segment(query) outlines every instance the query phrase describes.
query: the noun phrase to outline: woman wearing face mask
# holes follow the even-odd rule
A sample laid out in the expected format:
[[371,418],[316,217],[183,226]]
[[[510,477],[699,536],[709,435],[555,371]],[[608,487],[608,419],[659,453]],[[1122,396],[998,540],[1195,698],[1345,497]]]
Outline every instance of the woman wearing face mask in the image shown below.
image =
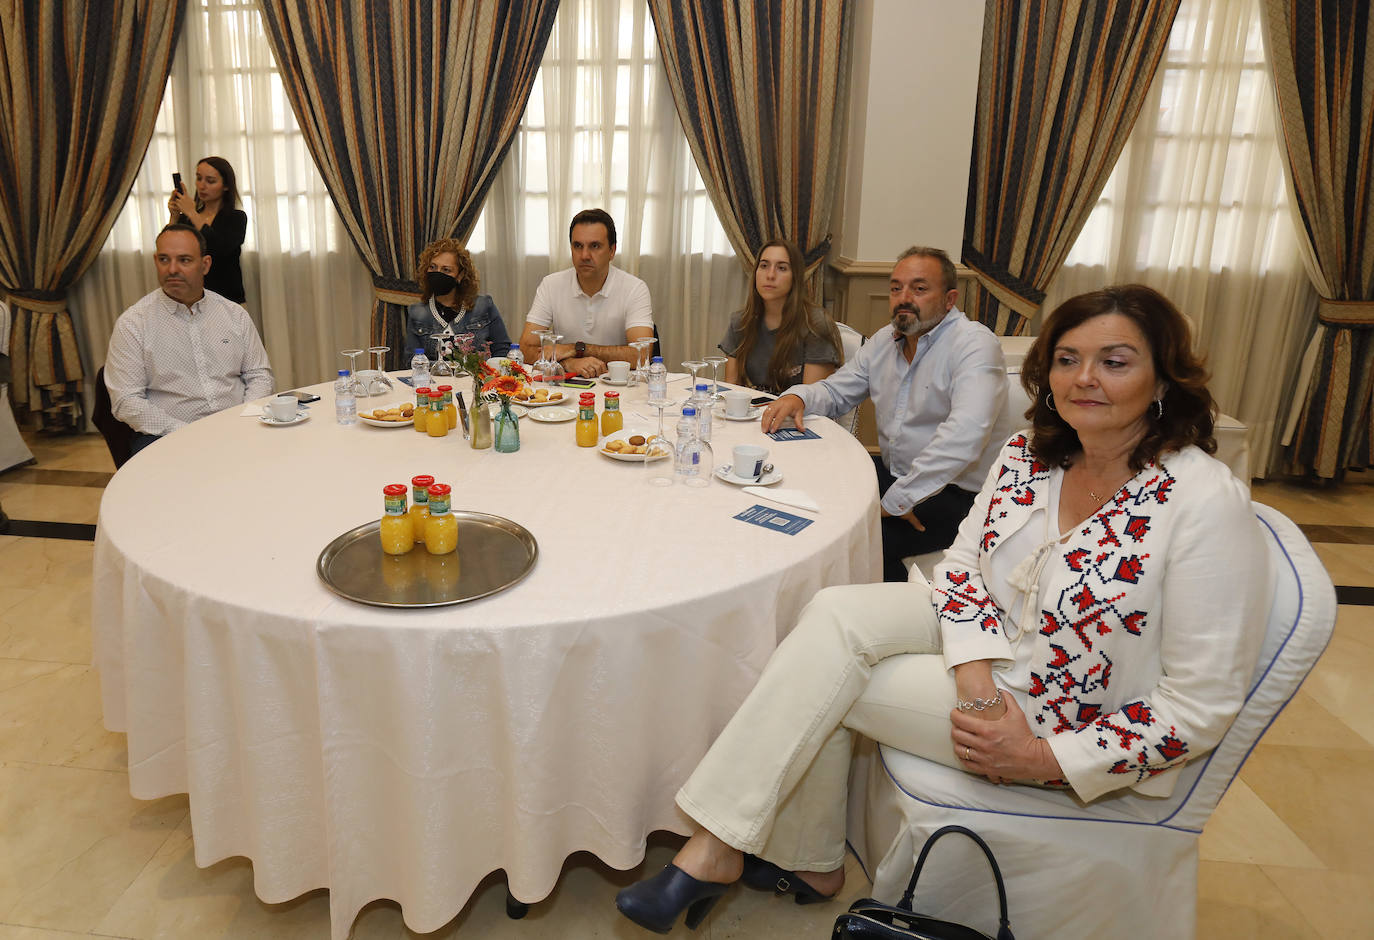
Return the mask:
[[245,239],[247,222],[246,214],[236,207],[239,203],[234,168],[223,157],[209,156],[200,161],[196,167],[194,195],[174,190],[169,198],[170,222],[185,222],[201,230],[212,264],[204,279],[204,288],[241,304],[246,300],[240,263],[240,252]]
[[417,264],[416,279],[422,288],[422,301],[407,308],[405,353],[409,355],[422,348],[430,359],[438,357],[443,336],[472,333],[477,348],[489,343],[491,356],[505,356],[512,344],[506,327],[495,304],[488,295],[478,293],[480,280],[469,254],[459,240],[448,238],[434,241],[424,249]]

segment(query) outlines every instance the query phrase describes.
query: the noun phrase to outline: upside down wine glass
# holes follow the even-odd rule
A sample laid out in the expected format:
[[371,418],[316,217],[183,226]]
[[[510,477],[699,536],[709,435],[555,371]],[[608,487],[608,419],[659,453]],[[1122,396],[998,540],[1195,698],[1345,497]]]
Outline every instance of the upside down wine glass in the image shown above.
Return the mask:
[[722,393],[720,384],[719,367],[727,361],[727,357],[720,355],[710,355],[704,357],[704,361],[712,367],[713,373],[713,395],[719,399]]
[[365,383],[359,376],[356,361],[357,357],[364,354],[363,350],[359,348],[341,350],[341,355],[348,358],[350,362],[349,370],[351,386],[355,397],[367,397],[369,393]]
[[647,382],[647,368],[649,361],[648,353],[654,342],[651,338],[640,338],[632,341],[628,344],[635,349],[637,354],[636,366],[631,376],[631,381],[642,382]]
[[390,351],[390,346],[372,346],[367,350],[375,357],[375,375],[369,380],[370,394],[377,395],[385,394],[393,390],[394,386],[392,382],[385,372],[384,354]]
[[665,401],[650,402],[649,407],[658,409],[658,431],[646,440],[644,464],[649,485],[664,487],[673,485],[675,476],[674,458],[675,450],[672,440],[665,434],[663,426],[663,412],[669,403]]

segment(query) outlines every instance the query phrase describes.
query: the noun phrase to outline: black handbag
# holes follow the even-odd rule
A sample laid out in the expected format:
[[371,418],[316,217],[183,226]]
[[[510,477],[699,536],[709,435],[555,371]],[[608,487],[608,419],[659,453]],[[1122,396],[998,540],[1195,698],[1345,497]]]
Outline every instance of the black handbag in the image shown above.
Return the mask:
[[984,840],[971,830],[961,826],[951,825],[939,829],[930,836],[922,848],[906,891],[896,906],[882,904],[869,897],[853,903],[847,912],[837,917],[832,932],[832,940],[994,940],[985,934],[966,926],[913,912],[913,900],[917,883],[930,850],[941,837],[951,833],[959,833],[973,840],[981,849],[991,868],[999,898],[999,928],[995,940],[1015,940],[1009,925],[1005,886],[994,855]]

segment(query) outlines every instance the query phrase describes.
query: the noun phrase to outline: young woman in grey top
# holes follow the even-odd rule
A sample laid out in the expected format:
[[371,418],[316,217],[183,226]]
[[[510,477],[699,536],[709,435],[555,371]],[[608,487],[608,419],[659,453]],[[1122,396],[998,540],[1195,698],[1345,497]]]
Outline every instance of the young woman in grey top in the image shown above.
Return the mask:
[[842,361],[841,342],[833,321],[823,311],[809,305],[805,296],[804,265],[798,246],[783,238],[766,242],[759,253],[754,278],[743,310],[734,314],[719,348],[727,357],[724,381],[778,393],[793,385],[820,381],[833,373]]

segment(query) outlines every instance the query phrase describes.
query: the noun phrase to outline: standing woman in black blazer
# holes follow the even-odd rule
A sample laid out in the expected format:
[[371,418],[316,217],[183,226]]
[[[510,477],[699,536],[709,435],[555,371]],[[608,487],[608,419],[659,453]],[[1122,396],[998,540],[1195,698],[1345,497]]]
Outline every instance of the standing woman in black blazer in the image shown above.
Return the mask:
[[186,222],[196,227],[204,236],[212,263],[204,281],[204,287],[240,304],[246,301],[240,262],[240,253],[245,238],[247,221],[246,214],[238,208],[238,195],[234,170],[227,160],[217,156],[210,156],[197,163],[195,178],[195,195],[173,190],[168,203],[172,222]]

